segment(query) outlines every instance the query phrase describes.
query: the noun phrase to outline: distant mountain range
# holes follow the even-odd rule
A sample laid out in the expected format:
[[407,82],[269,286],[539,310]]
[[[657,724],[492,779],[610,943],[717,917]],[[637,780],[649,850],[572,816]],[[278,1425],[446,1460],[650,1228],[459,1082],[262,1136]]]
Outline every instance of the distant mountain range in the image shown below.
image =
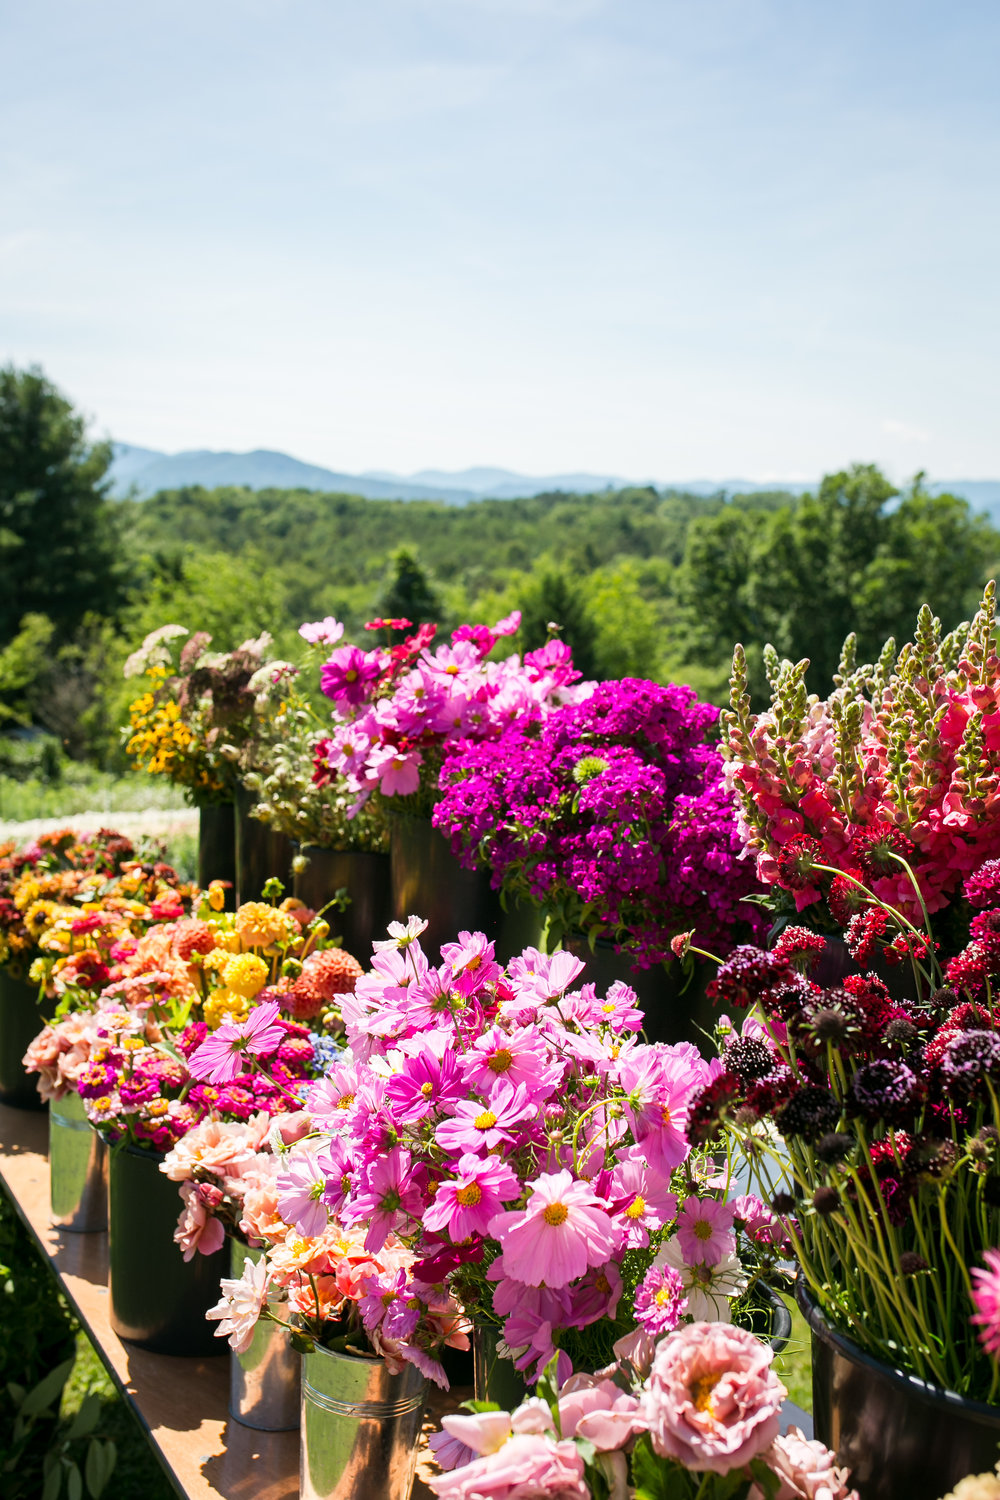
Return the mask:
[[[299,489],[352,494],[375,499],[435,500],[460,505],[476,499],[514,499],[550,492],[593,493],[634,483],[656,483],[658,488],[670,488],[701,495],[781,490],[797,494],[814,487],[814,482],[752,481],[738,478],[673,481],[630,480],[619,476],[573,473],[531,477],[501,468],[475,467],[457,471],[424,470],[406,477],[383,471],[368,471],[359,475],[338,472],[304,462],[283,453],[265,450],[240,453],[194,450],[171,454],[123,443],[115,443],[111,472],[113,496],[145,498],[161,490],[185,486]],[[934,493],[951,492],[964,496],[974,508],[987,511],[1000,523],[1000,480],[942,480],[928,485]]]

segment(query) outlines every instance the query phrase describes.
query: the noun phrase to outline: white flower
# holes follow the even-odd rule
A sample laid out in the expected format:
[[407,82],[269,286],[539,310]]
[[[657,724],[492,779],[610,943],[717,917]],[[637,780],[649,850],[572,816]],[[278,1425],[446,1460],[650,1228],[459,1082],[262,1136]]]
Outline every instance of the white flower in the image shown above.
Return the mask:
[[687,1265],[675,1234],[661,1248],[653,1263],[657,1268],[666,1265],[680,1272],[688,1302],[687,1314],[693,1321],[731,1323],[731,1300],[746,1290],[747,1280],[738,1257],[728,1252],[714,1267],[702,1263]]
[[380,940],[373,942],[374,953],[410,946],[428,926],[428,921],[411,914],[405,924],[395,921],[389,922],[387,930],[390,936],[387,940]]
[[245,1262],[242,1277],[237,1280],[223,1278],[220,1284],[224,1295],[217,1305],[206,1312],[206,1319],[221,1320],[215,1336],[229,1338],[230,1347],[237,1353],[244,1353],[252,1341],[257,1322],[266,1303],[270,1271],[264,1257],[256,1261],[249,1259]]

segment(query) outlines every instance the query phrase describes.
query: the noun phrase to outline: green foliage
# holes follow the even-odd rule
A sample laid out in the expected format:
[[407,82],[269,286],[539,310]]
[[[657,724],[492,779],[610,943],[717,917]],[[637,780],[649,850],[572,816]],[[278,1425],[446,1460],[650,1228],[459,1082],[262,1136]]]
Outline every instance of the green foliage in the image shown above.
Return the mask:
[[[401,547],[394,555],[391,564],[391,575],[376,604],[375,618],[406,618],[414,627],[423,623],[441,624],[444,617],[444,608],[439,594],[432,588],[427,575],[410,550]],[[405,631],[391,633],[393,639],[402,639]]]
[[519,639],[523,652],[539,649],[553,634],[572,647],[574,663],[585,679],[593,678],[597,673],[596,646],[597,628],[583,589],[567,571],[551,569],[531,577],[518,599],[522,617]]
[[58,639],[67,639],[98,599],[105,614],[115,614],[122,597],[122,566],[116,535],[116,511],[105,500],[104,477],[111,461],[110,444],[88,445],[84,420],[38,369],[19,371],[10,366],[0,369],[0,642],[9,642],[27,615],[46,615],[52,622]]

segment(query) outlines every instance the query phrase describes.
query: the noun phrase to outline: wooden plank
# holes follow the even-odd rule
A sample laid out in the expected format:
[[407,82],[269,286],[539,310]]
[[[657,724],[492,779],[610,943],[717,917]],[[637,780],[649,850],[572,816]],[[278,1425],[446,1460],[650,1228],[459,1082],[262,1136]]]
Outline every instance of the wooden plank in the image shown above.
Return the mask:
[[[201,1360],[150,1354],[123,1343],[110,1327],[107,1285],[107,1235],[73,1234],[53,1229],[49,1222],[48,1115],[0,1106],[0,1179],[37,1244],[49,1260],[57,1280],[117,1387],[136,1412],[175,1490],[186,1500],[220,1496],[236,1500],[298,1500],[298,1433],[259,1433],[234,1422],[227,1413],[229,1370],[228,1349],[218,1357]],[[426,1433],[436,1429],[441,1410],[455,1405],[455,1397],[440,1398],[433,1392],[413,1500],[433,1500],[421,1478],[434,1471],[426,1447]]]

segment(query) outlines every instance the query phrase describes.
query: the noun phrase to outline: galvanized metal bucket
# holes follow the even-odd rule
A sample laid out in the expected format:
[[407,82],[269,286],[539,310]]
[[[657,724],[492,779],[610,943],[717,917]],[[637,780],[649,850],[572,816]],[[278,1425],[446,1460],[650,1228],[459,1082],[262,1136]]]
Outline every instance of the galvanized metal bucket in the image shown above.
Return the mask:
[[[287,1329],[268,1319],[262,1318],[258,1321],[250,1347],[241,1354],[233,1353],[231,1358],[229,1414],[244,1426],[265,1431],[286,1431],[298,1429],[300,1420],[300,1381],[301,1357],[292,1347]],[[262,1252],[233,1239],[231,1243],[231,1275],[235,1280],[241,1277],[247,1260],[258,1260]],[[276,1298],[269,1301],[282,1321],[287,1321],[287,1302],[283,1311]]]
[[62,1097],[51,1101],[49,1115],[50,1217],[53,1226],[72,1232],[101,1232],[107,1229],[108,1171],[108,1147],[89,1122],[80,1096],[72,1090]]
[[390,1375],[383,1360],[348,1356],[319,1348],[302,1358],[302,1425],[299,1500],[408,1500],[413,1483],[427,1384],[423,1375],[409,1363],[399,1375]]

